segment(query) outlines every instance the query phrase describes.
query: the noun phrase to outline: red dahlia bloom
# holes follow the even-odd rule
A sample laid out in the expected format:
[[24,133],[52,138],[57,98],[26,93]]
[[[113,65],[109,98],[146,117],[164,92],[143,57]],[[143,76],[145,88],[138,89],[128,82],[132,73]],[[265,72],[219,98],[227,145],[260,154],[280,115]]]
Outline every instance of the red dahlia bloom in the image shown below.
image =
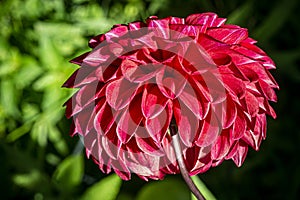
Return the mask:
[[273,61],[259,48],[255,45],[256,41],[248,37],[248,30],[235,25],[224,24],[225,20],[212,13],[193,14],[185,18],[170,17],[162,19],[150,17],[144,22],[133,22],[126,25],[116,25],[109,31],[90,40],[89,45],[93,50],[71,61],[81,66],[63,85],[70,88],[79,88],[76,94],[66,102],[66,117],[74,117],[71,135],[80,134],[83,138],[87,155],[93,159],[104,173],[109,173],[112,169],[123,179],[128,180],[132,172],[144,179],[162,179],[165,174],[180,173],[175,154],[169,129],[171,122],[177,125],[183,160],[190,175],[201,173],[220,164],[224,160],[231,159],[240,167],[246,156],[249,146],[258,150],[262,140],[266,138],[266,114],[277,117],[268,101],[276,101],[276,95],[274,91],[278,86],[268,70],[275,69]]

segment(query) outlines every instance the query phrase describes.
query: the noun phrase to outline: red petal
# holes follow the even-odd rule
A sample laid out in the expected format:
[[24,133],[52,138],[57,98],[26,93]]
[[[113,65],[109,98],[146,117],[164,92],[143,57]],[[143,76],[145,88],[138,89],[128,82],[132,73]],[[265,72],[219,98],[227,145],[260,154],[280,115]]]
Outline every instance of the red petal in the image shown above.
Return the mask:
[[96,99],[100,98],[102,93],[101,94],[104,84],[104,83],[96,81],[82,87],[75,96],[77,104],[83,108],[90,104],[91,103],[95,101],[95,99]]
[[113,109],[119,110],[123,108],[128,105],[136,93],[138,86],[138,85],[134,83],[130,83],[130,82],[123,78],[110,82],[108,85],[106,89],[106,93],[107,101]]
[[235,154],[232,158],[232,159],[237,166],[240,167],[244,161],[246,157],[248,150],[248,145],[242,141],[238,143],[237,149]]
[[204,147],[208,146],[214,142],[215,142],[218,136],[221,131],[221,126],[218,121],[217,117],[215,116],[214,112],[210,111],[206,117],[202,122],[201,127],[202,125],[201,130],[199,133],[199,135],[195,143],[196,143],[196,145],[200,147]]
[[156,78],[157,84],[161,92],[168,98],[173,99],[178,97],[181,93],[185,85],[187,80],[186,79],[182,74],[175,69],[168,67],[166,67],[165,70],[162,70],[157,73]]
[[144,82],[154,77],[157,73],[157,72],[163,68],[163,65],[155,64],[151,64],[143,65],[130,60],[123,60],[121,66],[121,68],[122,72],[126,79],[130,81],[131,82],[139,83],[140,82]]
[[157,116],[151,119],[146,119],[146,129],[147,129],[149,134],[154,141],[158,143],[160,143],[163,138],[165,135],[169,126],[172,116],[172,111],[170,103],[168,103],[164,110]]
[[204,95],[202,95],[206,93],[202,93],[199,88],[200,87],[196,88],[192,87],[197,84],[195,84],[188,82],[182,92],[179,97],[181,103],[182,101],[194,114],[196,116],[200,119],[204,119],[208,112],[210,107],[210,103]]
[[108,132],[105,137],[103,135],[102,140],[102,142],[103,148],[110,157],[114,159],[118,159],[120,150],[121,148],[122,143],[121,142],[118,138],[117,134],[116,133],[116,124],[114,124],[110,130]]
[[222,28],[212,28],[207,30],[207,34],[215,39],[228,44],[237,44],[241,43],[241,41],[245,40],[248,36],[248,34],[247,29],[241,28],[226,28],[220,27]]
[[87,52],[71,60],[70,62],[74,64],[81,65],[82,64],[84,59],[91,53],[89,52]]
[[243,98],[245,94],[246,88],[246,87],[245,83],[241,80],[237,78],[232,75],[222,75],[222,80],[225,84],[226,89],[232,94],[233,94],[239,98]]
[[235,119],[236,119],[237,111],[236,106],[231,97],[229,96],[231,95],[227,95],[227,97],[225,101],[221,103],[217,104],[213,104],[212,107],[215,113],[222,125],[223,130],[224,129],[228,128],[233,124]]
[[238,111],[237,114],[234,124],[233,123],[232,136],[233,140],[237,140],[241,138],[244,134],[246,130],[247,126],[246,121],[244,117],[244,114],[242,112]]
[[119,112],[114,111],[105,101],[105,99],[104,99],[100,102],[99,103],[99,112],[96,114],[94,122],[94,127],[97,132],[101,134],[107,134],[107,133],[111,128],[112,126],[116,121],[119,114]]
[[65,102],[64,106],[66,106],[66,112],[65,114],[67,118],[71,118],[74,115],[82,110],[82,107],[80,106],[76,103],[76,98],[75,100],[74,96],[72,97]]
[[155,156],[162,156],[164,155],[164,151],[162,151],[162,147],[157,144],[153,139],[148,137],[149,138],[143,138],[137,137],[135,138],[138,146],[142,151],[150,155]]
[[268,84],[262,80],[259,80],[259,84],[262,91],[265,97],[269,100],[275,102],[277,102],[277,97],[275,92],[273,88]]
[[187,24],[198,25],[205,25],[209,27],[213,26],[215,21],[218,17],[216,14],[207,12],[209,13],[196,14],[188,15],[190,16],[186,17],[185,23]]
[[105,40],[105,34],[102,34],[98,35],[92,38],[89,42],[89,47],[94,48],[98,46],[99,44]]
[[226,129],[222,131],[216,142],[213,146],[211,150],[211,156],[213,160],[220,160],[224,158],[228,153],[230,149],[231,145],[230,137],[231,134],[229,133],[233,130],[229,129]]
[[127,143],[130,139],[135,133],[139,127],[143,117],[141,109],[141,95],[137,95],[131,102],[128,109],[124,111],[123,115],[117,123],[118,124],[117,129],[117,133],[119,138],[122,142],[123,143]]
[[246,92],[245,97],[246,104],[248,112],[251,116],[254,116],[258,114],[259,108],[259,104],[257,99],[252,93],[248,92]]
[[185,146],[190,147],[192,146],[199,128],[199,120],[182,102],[181,104],[177,101],[173,101],[174,106],[173,108],[175,120],[178,127],[179,135],[181,139]]
[[150,84],[146,86],[143,93],[141,106],[143,115],[147,118],[153,118],[160,114],[166,106],[167,102],[168,99],[163,95],[162,94],[157,86],[152,84]]

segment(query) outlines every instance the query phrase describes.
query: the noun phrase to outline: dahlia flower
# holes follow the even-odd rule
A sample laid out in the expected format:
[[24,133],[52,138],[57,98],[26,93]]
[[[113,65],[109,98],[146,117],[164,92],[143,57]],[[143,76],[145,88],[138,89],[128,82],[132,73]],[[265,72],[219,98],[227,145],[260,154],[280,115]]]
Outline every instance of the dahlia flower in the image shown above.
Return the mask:
[[144,180],[153,179],[161,179],[167,174],[181,173],[175,148],[179,147],[181,158],[190,176],[205,172],[210,168],[220,165],[223,161],[231,159],[237,166],[241,166],[245,159],[249,147],[258,150],[262,141],[266,138],[266,115],[277,117],[268,101],[277,101],[274,89],[279,87],[268,70],[275,69],[274,63],[265,52],[255,45],[256,41],[249,37],[247,29],[234,25],[225,24],[226,19],[220,18],[214,13],[192,14],[186,18],[170,17],[160,19],[154,16],[149,17],[145,22],[139,21],[116,25],[108,32],[92,38],[88,43],[92,50],[70,61],[80,66],[63,85],[69,88],[78,88],[77,92],[66,102],[66,116],[73,119],[71,135],[79,134],[83,139],[88,159],[92,158],[103,173],[110,173],[112,169],[124,180],[129,180],[133,172]]

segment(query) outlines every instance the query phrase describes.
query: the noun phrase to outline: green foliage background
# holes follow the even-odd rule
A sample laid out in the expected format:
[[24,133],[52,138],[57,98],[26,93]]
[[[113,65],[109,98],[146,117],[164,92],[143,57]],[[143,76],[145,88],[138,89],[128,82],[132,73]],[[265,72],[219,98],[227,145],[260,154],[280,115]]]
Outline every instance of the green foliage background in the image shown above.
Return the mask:
[[63,104],[71,94],[71,90],[61,88],[62,84],[77,67],[69,64],[68,60],[88,50],[86,41],[93,36],[109,30],[113,24],[145,19],[149,14],[165,17],[170,15],[184,17],[193,13],[211,11],[222,17],[228,17],[228,22],[248,28],[251,36],[259,41],[258,45],[264,49],[276,62],[278,69],[272,72],[282,88],[278,93],[279,101],[274,105],[279,118],[275,120],[269,118],[267,140],[263,142],[259,152],[250,151],[242,168],[236,168],[232,162],[228,161],[200,176],[207,186],[218,199],[300,199],[300,168],[299,164],[300,140],[299,118],[300,108],[299,102],[300,64],[300,33],[299,18],[300,2],[296,0],[276,1],[260,0],[184,0],[105,0],[101,1],[71,0],[51,0],[47,1],[35,0],[1,0],[0,5],[0,137],[0,199],[82,199],[119,200],[176,199],[181,200],[190,199],[190,195],[180,176],[169,176],[163,181],[151,181],[147,184],[134,176],[131,181],[123,182],[115,175],[103,175],[91,161],[86,159],[78,138],[70,138],[68,134],[70,121],[65,119]]

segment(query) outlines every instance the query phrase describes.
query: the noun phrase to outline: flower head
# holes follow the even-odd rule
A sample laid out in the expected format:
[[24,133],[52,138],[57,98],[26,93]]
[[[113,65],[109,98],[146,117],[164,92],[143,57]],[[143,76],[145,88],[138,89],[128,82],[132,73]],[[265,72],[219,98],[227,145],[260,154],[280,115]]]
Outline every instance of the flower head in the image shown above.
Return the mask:
[[262,140],[266,138],[266,115],[277,117],[268,101],[276,101],[276,95],[274,91],[278,86],[268,70],[276,68],[273,61],[259,48],[255,45],[256,41],[248,37],[248,30],[235,25],[224,24],[226,20],[213,13],[192,14],[185,18],[170,17],[162,19],[150,17],[144,22],[133,22],[126,25],[116,25],[109,31],[90,40],[89,45],[93,50],[72,60],[72,62],[81,66],[67,81],[63,86],[80,89],[66,103],[66,117],[73,117],[72,135],[78,134],[82,136],[88,157],[92,157],[104,173],[109,173],[112,169],[123,179],[128,180],[134,172],[143,179],[161,179],[167,174],[180,173],[175,154],[169,127],[171,123],[175,123],[178,131],[183,160],[190,175],[201,173],[220,164],[225,160],[232,159],[237,166],[241,166],[245,159],[249,146],[258,150]]

